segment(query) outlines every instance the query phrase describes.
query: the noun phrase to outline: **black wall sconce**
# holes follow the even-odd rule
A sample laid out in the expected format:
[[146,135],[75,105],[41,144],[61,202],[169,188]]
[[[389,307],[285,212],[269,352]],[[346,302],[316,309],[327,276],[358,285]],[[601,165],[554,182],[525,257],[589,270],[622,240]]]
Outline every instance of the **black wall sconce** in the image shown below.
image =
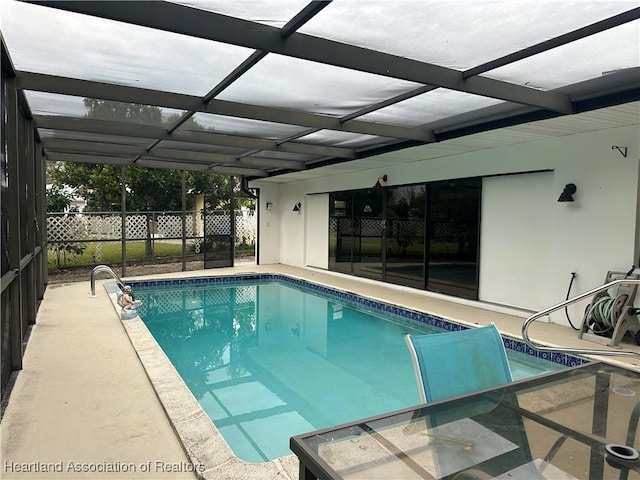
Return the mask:
[[568,183],[570,184],[565,185],[564,189],[557,201],[560,202],[573,202],[574,200],[573,195],[576,193],[577,189],[576,185],[572,183]]
[[292,210],[292,211],[296,212],[300,212],[301,208],[301,203],[299,202],[297,202],[294,206]]
[[271,202],[266,202],[266,210],[270,211],[272,209],[273,203]]
[[373,189],[375,190],[379,190],[382,186],[381,181],[384,183],[386,183],[388,179],[388,177],[385,173],[383,176],[378,178],[376,183],[374,184]]

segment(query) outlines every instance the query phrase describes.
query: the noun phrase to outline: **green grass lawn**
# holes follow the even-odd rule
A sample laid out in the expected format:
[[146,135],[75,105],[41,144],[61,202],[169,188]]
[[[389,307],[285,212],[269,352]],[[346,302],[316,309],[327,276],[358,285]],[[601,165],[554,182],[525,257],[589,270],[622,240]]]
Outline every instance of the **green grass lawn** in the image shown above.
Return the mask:
[[[74,251],[60,251],[58,256],[55,250],[53,250],[49,244],[48,255],[48,264],[49,268],[60,268],[101,264],[107,264],[120,263],[122,260],[122,247],[119,241],[112,242],[100,242],[82,243],[72,244],[81,248],[85,247],[81,254],[78,248]],[[153,257],[178,257],[182,255],[182,245],[178,243],[174,243],[153,241]],[[132,241],[126,243],[126,257],[128,261],[149,258],[146,254],[146,241]],[[190,245],[187,245],[187,253],[192,253],[194,248]]]
[[[67,251],[61,250],[58,255],[53,248],[53,244],[49,244],[48,255],[48,265],[49,269],[62,268],[68,268],[80,266],[88,266],[100,264],[117,264],[122,262],[122,249],[120,241],[104,242],[98,242],[76,243],[72,244],[75,248]],[[182,243],[174,241],[161,241],[155,240],[152,244],[153,249],[152,256],[146,254],[147,245],[145,241],[131,241],[126,243],[126,261],[136,261],[154,258],[178,258],[182,256]],[[255,246],[242,244],[235,247],[236,252],[243,251],[253,251]],[[193,244],[187,241],[187,255],[195,255]],[[199,255],[203,255],[202,250],[202,244]]]

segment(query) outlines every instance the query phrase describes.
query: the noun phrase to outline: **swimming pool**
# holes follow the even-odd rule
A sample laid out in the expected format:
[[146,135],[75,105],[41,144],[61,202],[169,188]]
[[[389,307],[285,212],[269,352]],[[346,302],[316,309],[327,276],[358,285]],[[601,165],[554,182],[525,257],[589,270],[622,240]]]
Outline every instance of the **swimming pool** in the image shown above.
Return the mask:
[[[238,458],[250,462],[263,462],[290,454],[287,441],[292,435],[414,405],[419,402],[412,366],[402,334],[460,329],[460,325],[439,318],[279,275],[259,275],[133,283],[137,299],[144,300],[139,315]],[[515,378],[521,378],[565,366],[583,363],[581,359],[564,355],[542,358],[516,340],[505,340]]]

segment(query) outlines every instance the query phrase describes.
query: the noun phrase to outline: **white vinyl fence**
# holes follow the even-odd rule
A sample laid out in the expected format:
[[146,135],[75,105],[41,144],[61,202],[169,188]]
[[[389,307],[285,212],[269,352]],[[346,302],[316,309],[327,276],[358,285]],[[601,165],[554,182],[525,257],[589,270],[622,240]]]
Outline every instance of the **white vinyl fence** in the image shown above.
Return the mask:
[[[185,245],[186,254],[191,257],[201,255],[203,247],[205,220],[201,211],[185,212],[184,221],[181,212],[128,212],[125,216],[124,229],[127,234],[123,235],[123,222],[120,213],[114,212],[53,213],[47,213],[47,229],[50,267],[62,268],[72,266],[122,262],[122,252],[124,243],[126,252],[125,262],[145,260],[150,261],[166,261],[171,258],[180,258],[182,254],[182,245]],[[235,242],[236,252],[254,252],[257,232],[257,218],[255,210],[242,209],[233,211],[236,228]],[[206,222],[208,231],[207,235],[217,232],[229,234],[232,216],[229,210],[219,210],[207,214]]]

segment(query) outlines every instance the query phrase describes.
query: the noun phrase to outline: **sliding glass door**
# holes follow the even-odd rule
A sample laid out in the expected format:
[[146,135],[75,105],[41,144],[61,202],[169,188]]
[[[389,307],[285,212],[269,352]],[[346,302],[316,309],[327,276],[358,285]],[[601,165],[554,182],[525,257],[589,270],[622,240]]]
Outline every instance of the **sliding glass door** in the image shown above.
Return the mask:
[[354,226],[353,213],[353,205],[351,192],[340,192],[330,195],[329,222],[329,269],[333,271],[348,273],[352,273],[352,266],[354,251],[354,231],[358,228]]
[[420,288],[425,288],[425,217],[426,185],[394,187],[387,189],[387,219],[386,254],[385,275],[388,282]]
[[329,266],[330,270],[407,286],[435,291],[472,299],[477,299],[478,283],[479,222],[481,179],[464,179],[451,181],[334,193],[329,195]]
[[432,183],[429,187],[428,210],[428,241],[427,289],[469,299],[478,299],[478,267],[480,204],[481,183],[479,179],[470,179]]
[[330,270],[352,274],[378,280],[382,278],[382,247],[384,228],[383,203],[383,195],[381,191],[357,191],[353,192],[342,192],[330,195],[329,248],[329,266]]
[[354,228],[354,239],[353,243],[354,253],[352,271],[355,275],[378,280],[382,280],[383,270],[383,245],[385,229],[385,224],[383,206],[383,190],[365,190],[353,192],[353,219],[358,228]]

